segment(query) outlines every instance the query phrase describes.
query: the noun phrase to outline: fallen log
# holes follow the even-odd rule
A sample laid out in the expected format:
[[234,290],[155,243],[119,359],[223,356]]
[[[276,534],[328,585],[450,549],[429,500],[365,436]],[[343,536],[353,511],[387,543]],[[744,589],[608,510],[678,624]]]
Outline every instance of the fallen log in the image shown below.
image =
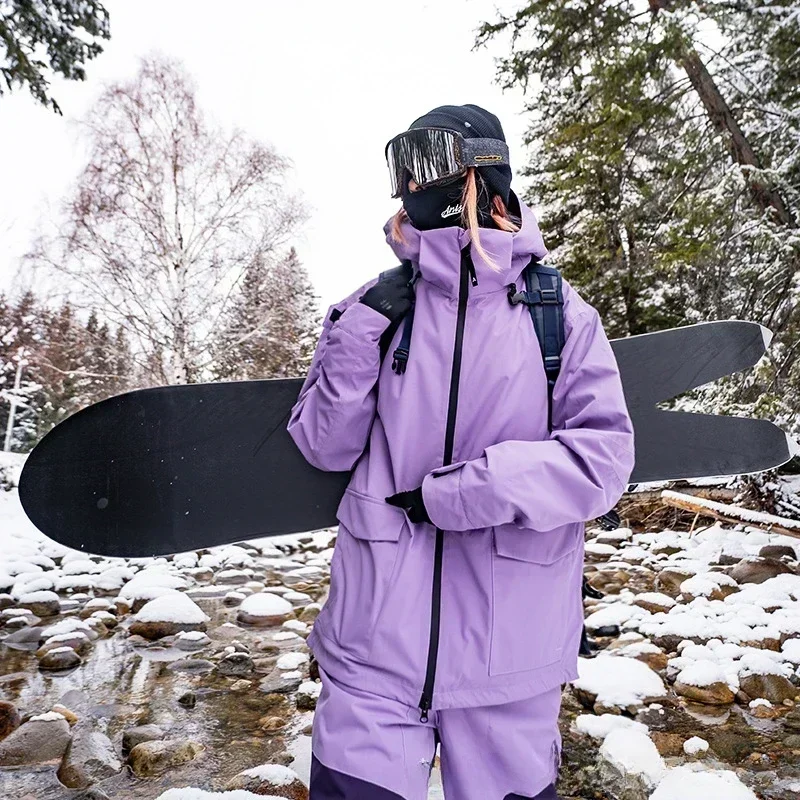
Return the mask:
[[661,494],[662,501],[667,505],[724,521],[743,524],[800,539],[800,520],[795,520],[714,501],[669,490],[664,490]]

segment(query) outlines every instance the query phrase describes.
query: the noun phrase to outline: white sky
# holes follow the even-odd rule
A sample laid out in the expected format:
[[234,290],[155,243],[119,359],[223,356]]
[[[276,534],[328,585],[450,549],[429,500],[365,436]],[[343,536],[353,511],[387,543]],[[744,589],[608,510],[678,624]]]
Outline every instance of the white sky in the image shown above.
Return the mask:
[[[495,113],[502,121],[515,169],[525,160],[521,142],[525,126],[521,91],[503,92],[494,81],[496,57],[508,41],[506,36],[473,53],[475,30],[481,22],[495,19],[495,7],[509,12],[521,6],[521,0],[339,0],[330,3],[323,0],[236,0],[224,4],[202,0],[107,0],[113,34],[102,56],[89,64],[86,83],[53,82],[53,91],[64,112],[63,118],[36,104],[25,90],[0,98],[0,186],[0,291],[28,284],[18,273],[19,261],[43,215],[52,216],[84,162],[74,119],[82,115],[106,82],[134,75],[140,57],[156,50],[182,61],[198,83],[200,104],[220,124],[240,127],[253,136],[269,142],[295,163],[293,182],[303,193],[313,215],[296,247],[321,298],[321,311],[397,261],[385,241],[382,226],[399,204],[390,198],[383,149],[386,141],[436,105],[475,103]],[[523,187],[516,177],[512,185],[520,195]]]

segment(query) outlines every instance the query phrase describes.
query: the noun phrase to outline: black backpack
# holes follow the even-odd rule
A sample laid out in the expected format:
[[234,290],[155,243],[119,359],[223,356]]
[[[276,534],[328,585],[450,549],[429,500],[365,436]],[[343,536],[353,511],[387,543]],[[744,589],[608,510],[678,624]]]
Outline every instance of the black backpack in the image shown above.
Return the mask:
[[[508,284],[508,301],[513,305],[523,303],[528,306],[537,338],[539,343],[548,385],[548,430],[552,430],[552,400],[554,387],[561,369],[561,354],[565,341],[562,281],[561,274],[557,269],[542,265],[534,256],[523,272],[525,289],[518,292],[516,284]],[[394,320],[384,332],[380,341],[381,361],[386,356],[395,333],[402,321],[403,331],[399,342],[393,353],[392,369],[398,374],[403,374],[409,358],[414,309],[413,303],[411,309],[402,320]],[[405,260],[397,267],[381,272],[378,281],[400,274],[411,280],[413,275],[412,261]],[[616,529],[620,523],[620,516],[612,509],[598,519],[601,526],[608,530]],[[584,625],[578,654],[585,657],[593,657],[595,652]],[[602,598],[603,594],[589,585],[584,576],[583,583],[583,597]]]

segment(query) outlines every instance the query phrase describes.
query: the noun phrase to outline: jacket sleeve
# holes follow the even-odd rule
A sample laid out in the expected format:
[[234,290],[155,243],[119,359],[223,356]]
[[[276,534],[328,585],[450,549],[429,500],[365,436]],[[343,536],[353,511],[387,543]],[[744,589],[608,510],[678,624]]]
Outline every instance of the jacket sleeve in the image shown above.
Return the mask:
[[634,467],[633,429],[626,405],[616,361],[596,310],[579,297],[581,311],[575,316],[562,353],[562,367],[553,393],[553,430],[547,441],[508,440],[486,447],[481,457],[439,468],[427,474],[422,483],[423,499],[433,524],[442,529],[461,531],[512,523],[521,528],[545,531],[562,525],[593,519],[609,511],[621,497]]
[[[326,314],[321,335],[308,373],[290,413],[287,431],[309,463],[324,471],[346,471],[352,468],[366,446],[377,405],[377,383],[380,367],[380,337],[389,324],[388,318],[356,300],[376,282],[377,278],[372,280],[341,302],[330,307]],[[331,322],[331,313],[335,310],[342,314],[335,321]]]

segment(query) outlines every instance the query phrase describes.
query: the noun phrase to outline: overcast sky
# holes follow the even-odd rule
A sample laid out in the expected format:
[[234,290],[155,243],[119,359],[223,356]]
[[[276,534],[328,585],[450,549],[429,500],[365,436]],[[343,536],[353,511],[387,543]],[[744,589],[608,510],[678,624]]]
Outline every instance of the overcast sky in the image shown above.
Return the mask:
[[[19,256],[25,252],[42,214],[52,216],[83,164],[83,153],[74,120],[84,113],[105,83],[134,75],[141,56],[157,51],[182,60],[198,84],[201,106],[223,126],[237,126],[272,145],[294,162],[293,183],[301,190],[312,214],[297,248],[321,297],[321,311],[397,261],[385,241],[382,226],[399,204],[390,198],[383,149],[386,141],[436,105],[476,103],[499,115],[509,143],[513,168],[522,166],[523,98],[520,91],[503,92],[495,82],[495,59],[507,44],[506,36],[473,53],[475,30],[482,21],[495,19],[495,8],[508,11],[521,6],[521,0],[404,0],[395,3],[360,0],[291,0],[234,0],[225,4],[203,0],[107,0],[113,35],[102,56],[89,64],[86,83],[53,82],[53,91],[64,112],[63,118],[36,104],[26,91],[0,97],[0,144],[3,190],[0,194],[0,290],[15,287]],[[523,186],[516,177],[512,185],[519,194]]]

